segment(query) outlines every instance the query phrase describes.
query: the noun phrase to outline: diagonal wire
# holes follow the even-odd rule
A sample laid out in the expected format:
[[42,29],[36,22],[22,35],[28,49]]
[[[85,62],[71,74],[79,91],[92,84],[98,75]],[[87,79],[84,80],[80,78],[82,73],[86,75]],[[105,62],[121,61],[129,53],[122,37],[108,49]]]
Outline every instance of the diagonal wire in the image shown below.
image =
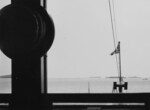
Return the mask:
[[[116,17],[115,10],[114,6],[115,8],[114,4],[114,0],[112,0],[112,7],[113,11],[112,9],[113,13],[114,17],[113,15],[114,20],[114,24],[113,22],[115,34],[116,41],[118,41],[117,38],[118,35],[117,34],[116,21]],[[119,72],[122,70],[119,70],[119,61],[117,64],[118,73],[118,77],[120,74]],[[118,57],[117,62],[119,59]]]
[[118,35],[117,34],[116,22],[116,18],[115,15],[116,17],[114,6],[115,8],[114,4],[114,0],[112,0],[112,5],[114,18],[114,25],[115,35],[116,41],[118,41],[117,38]]
[[116,45],[115,32],[114,24],[113,19],[112,13],[111,4],[110,0],[108,0],[109,2],[109,8],[111,21],[112,30],[113,36],[114,46],[116,50]]
[[[109,8],[111,21],[112,31],[113,37],[114,47],[116,50],[116,41],[115,34],[116,36],[115,31],[113,19],[112,13],[111,4],[110,0],[108,0],[109,4]],[[117,69],[119,75],[119,66],[117,56],[115,53],[116,61]],[[113,8],[113,10],[114,10],[114,9]]]

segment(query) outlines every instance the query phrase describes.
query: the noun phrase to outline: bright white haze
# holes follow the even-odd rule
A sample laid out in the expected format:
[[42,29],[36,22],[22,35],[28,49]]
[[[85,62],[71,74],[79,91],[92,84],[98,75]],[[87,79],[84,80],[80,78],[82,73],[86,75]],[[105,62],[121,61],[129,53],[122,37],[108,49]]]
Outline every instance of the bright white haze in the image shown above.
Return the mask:
[[[110,52],[114,51],[113,37],[111,25],[111,21],[109,9],[109,5],[108,0],[48,0],[47,8],[48,12],[52,17],[54,21],[56,31],[54,43],[48,53],[48,76],[57,78],[60,77],[66,78],[73,77],[99,77],[114,76],[118,75],[115,56],[110,56]],[[117,34],[118,41],[121,41],[121,50],[122,72],[123,76],[129,76],[150,77],[150,0],[114,0],[114,5],[115,15]],[[11,64],[10,59],[6,58],[1,52],[0,55],[0,75],[11,74]],[[0,4],[0,8],[4,6],[10,2],[10,0],[1,0]]]

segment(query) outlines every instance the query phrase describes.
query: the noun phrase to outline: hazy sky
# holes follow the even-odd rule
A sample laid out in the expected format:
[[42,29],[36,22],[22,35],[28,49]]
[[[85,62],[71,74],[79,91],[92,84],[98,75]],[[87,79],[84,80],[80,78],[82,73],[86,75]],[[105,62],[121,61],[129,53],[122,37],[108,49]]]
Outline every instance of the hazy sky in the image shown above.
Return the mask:
[[[52,17],[54,21],[56,30],[55,40],[51,48],[48,53],[48,77],[93,77],[97,76],[101,77],[110,76],[114,76],[118,75],[117,70],[115,56],[110,56],[110,54],[114,49],[113,38],[112,34],[111,23],[108,0],[48,0],[48,12]],[[116,24],[118,39],[121,43],[122,70],[122,74],[125,76],[133,76],[150,77],[150,0],[114,0],[114,6],[116,18]],[[0,74],[9,74],[10,70],[10,60],[6,59],[3,55],[0,55]],[[3,1],[0,5],[0,7],[4,6]],[[6,2],[10,0],[8,0],[1,0]]]

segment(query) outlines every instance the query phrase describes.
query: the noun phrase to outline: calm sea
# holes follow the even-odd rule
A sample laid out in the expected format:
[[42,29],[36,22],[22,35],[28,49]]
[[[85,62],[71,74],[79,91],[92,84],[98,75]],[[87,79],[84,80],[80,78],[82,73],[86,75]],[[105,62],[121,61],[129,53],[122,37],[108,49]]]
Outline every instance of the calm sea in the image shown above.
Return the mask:
[[[48,92],[51,93],[112,93],[113,82],[115,81],[118,82],[118,79],[112,78],[52,78],[48,79]],[[126,82],[128,82],[128,91],[124,90],[125,93],[137,93],[150,92],[150,77],[149,79],[135,78],[127,78],[123,80]],[[11,79],[9,78],[0,78],[0,93],[11,93]]]

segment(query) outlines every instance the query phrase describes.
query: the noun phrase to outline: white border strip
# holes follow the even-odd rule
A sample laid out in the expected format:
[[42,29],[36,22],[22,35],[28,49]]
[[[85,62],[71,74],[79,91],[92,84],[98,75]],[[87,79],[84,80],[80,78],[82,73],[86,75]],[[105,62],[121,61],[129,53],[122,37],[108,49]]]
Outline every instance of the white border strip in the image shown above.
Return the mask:
[[119,105],[117,106],[121,105],[134,106],[138,105],[145,106],[145,103],[71,103],[67,102],[63,103],[55,103],[54,101],[53,106],[100,106],[105,105],[109,106],[114,105]]

